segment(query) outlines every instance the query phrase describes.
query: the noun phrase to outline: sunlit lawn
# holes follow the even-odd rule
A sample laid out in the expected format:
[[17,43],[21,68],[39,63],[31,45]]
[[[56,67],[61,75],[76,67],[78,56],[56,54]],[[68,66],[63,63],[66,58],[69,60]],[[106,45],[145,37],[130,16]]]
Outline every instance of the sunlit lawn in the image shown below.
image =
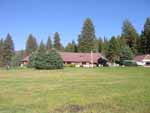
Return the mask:
[[73,68],[66,68],[62,70],[48,71],[44,70],[43,71],[27,69],[14,69],[6,71],[7,70],[0,70],[0,113],[150,113],[150,68],[97,68],[93,69]]

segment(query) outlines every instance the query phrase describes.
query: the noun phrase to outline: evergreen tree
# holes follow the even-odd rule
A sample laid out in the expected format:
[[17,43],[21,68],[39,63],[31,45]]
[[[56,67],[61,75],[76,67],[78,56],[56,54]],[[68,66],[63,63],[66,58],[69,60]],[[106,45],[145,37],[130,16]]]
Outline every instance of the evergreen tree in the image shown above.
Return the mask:
[[144,32],[142,32],[139,40],[139,46],[138,50],[140,54],[145,54],[146,53],[145,50],[146,45],[145,47],[146,42],[146,38],[144,34]]
[[32,53],[31,53],[29,57],[29,62],[27,66],[27,67],[31,68],[35,68],[36,57],[38,56],[38,52],[36,51]]
[[44,53],[42,53],[39,51],[38,51],[34,53],[32,53],[32,55],[30,57],[30,62],[29,67],[31,67],[37,69],[62,69],[63,67],[63,61],[61,57],[57,51],[53,49],[52,50]]
[[144,38],[142,33],[137,40],[137,46],[138,54],[143,54],[144,52]]
[[0,42],[0,67],[4,66],[3,65],[3,39],[1,39]]
[[[37,52],[35,55],[35,56],[32,56],[31,58],[34,58],[33,61],[32,61],[33,63],[31,63],[34,66],[34,68],[36,68],[36,69],[45,69],[45,64],[46,64],[45,60],[46,60],[45,53],[44,54],[43,53]],[[34,55],[34,54],[33,55]]]
[[97,41],[97,50],[100,54],[102,52],[103,42],[103,41],[100,37]]
[[134,56],[134,55],[131,49],[127,46],[123,48],[121,48],[120,62],[120,64],[124,64],[122,63],[126,60],[132,60]]
[[87,18],[84,23],[83,26],[81,33],[79,36],[78,41],[78,50],[81,52],[90,52],[95,50],[94,46],[95,48],[95,38],[96,40],[95,33],[95,29],[93,24],[90,18]]
[[44,43],[43,42],[42,40],[39,46],[38,51],[38,52],[42,54],[44,54],[46,51],[46,47]]
[[116,38],[113,36],[110,41],[109,44],[108,52],[106,56],[109,60],[110,62],[114,62],[119,60],[119,44]]
[[12,58],[12,66],[15,67],[19,67],[21,63],[21,61],[23,58],[23,51],[21,50],[22,51],[17,51],[13,57]]
[[118,36],[117,39],[119,43],[119,48],[121,49],[127,46],[126,41],[124,38],[125,37],[122,37]]
[[69,42],[65,48],[65,51],[69,52],[73,52],[74,51],[74,47],[73,47],[72,43]]
[[150,18],[147,18],[147,19],[144,26],[144,30],[141,35],[140,44],[141,52],[145,54],[150,54]]
[[75,43],[75,41],[70,42],[72,43],[67,43],[69,44],[65,47],[65,51],[70,52],[77,52],[77,47]]
[[122,49],[123,49],[127,46],[128,46],[126,43],[126,41],[124,37],[122,37],[118,36],[116,39],[119,45],[118,49],[118,53],[119,57],[123,56],[121,55]]
[[35,37],[31,34],[30,34],[27,40],[26,45],[26,55],[30,55],[31,53],[36,51],[38,45]]
[[46,59],[46,47],[44,43],[42,42],[44,41],[41,41],[39,46],[37,50],[37,51],[31,53],[31,54],[29,58],[29,62],[28,67],[31,68],[41,69],[45,69],[46,61],[45,63]]
[[12,58],[15,52],[14,51],[14,44],[12,38],[10,34],[9,33],[4,41],[3,48],[3,60],[5,65],[9,65],[10,67],[12,60]]
[[109,46],[109,42],[106,38],[105,36],[104,39],[102,49],[102,54],[104,54],[106,56],[108,53]]
[[47,46],[46,44],[47,48],[48,51],[52,49],[52,44],[51,37],[49,35],[47,42]]
[[78,48],[77,45],[73,39],[72,44],[74,48],[74,51],[72,52],[78,52]]
[[46,55],[46,69],[63,69],[63,61],[59,53],[54,49],[53,49],[48,53]]
[[62,46],[60,42],[60,37],[58,32],[57,31],[54,35],[54,48],[58,50],[61,50],[62,48]]
[[129,20],[125,20],[123,24],[122,31],[122,38],[123,36],[126,40],[127,45],[131,48],[132,52],[136,54],[137,52],[137,44],[138,34],[135,29],[134,27]]

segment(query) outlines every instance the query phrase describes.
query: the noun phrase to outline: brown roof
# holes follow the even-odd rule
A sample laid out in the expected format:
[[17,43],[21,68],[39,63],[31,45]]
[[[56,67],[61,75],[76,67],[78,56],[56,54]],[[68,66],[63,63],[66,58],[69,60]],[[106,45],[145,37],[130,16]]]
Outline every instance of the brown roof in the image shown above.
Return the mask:
[[[61,58],[62,56],[63,61],[68,62],[91,62],[91,53],[78,53],[64,52],[60,52]],[[93,53],[93,63],[97,63],[98,59],[102,57],[104,57],[99,53]]]
[[[60,54],[64,62],[78,62],[76,63],[83,62],[89,62],[90,64],[91,60],[91,53],[80,53],[66,52],[60,52]],[[97,63],[98,59],[101,58],[105,58],[99,53],[93,53],[92,57],[93,55],[93,63]],[[29,56],[26,57],[21,61],[24,62],[26,61],[27,63],[29,60]]]
[[150,54],[147,54],[143,55],[138,55],[134,57],[134,60],[137,61],[142,62],[140,61],[146,60],[150,60]]
[[23,58],[22,61],[23,62],[28,62],[29,60],[29,56],[27,56]]

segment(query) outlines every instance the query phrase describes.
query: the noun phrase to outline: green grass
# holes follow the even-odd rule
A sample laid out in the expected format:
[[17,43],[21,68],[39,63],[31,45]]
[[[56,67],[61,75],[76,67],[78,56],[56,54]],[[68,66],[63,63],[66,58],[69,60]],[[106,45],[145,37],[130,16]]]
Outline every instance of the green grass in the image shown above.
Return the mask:
[[50,71],[42,70],[44,71],[25,69],[7,70],[0,70],[0,113],[150,113],[150,68],[97,68],[93,69],[73,68],[65,68],[67,69]]

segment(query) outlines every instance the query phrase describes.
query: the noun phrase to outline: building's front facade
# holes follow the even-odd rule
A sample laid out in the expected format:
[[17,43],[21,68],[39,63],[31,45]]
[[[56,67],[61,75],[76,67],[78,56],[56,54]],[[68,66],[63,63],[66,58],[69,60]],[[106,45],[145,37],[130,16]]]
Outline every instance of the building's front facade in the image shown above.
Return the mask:
[[[64,64],[72,64],[76,66],[77,67],[83,66],[84,67],[93,67],[93,66],[98,64],[98,60],[101,58],[105,58],[99,53],[91,53],[93,52],[89,53],[80,53],[66,52],[59,52],[60,55],[63,60]],[[29,62],[29,56],[25,57],[22,61],[22,64],[25,65],[27,65]]]
[[98,60],[101,58],[105,58],[99,53],[80,53],[66,52],[60,52],[60,54],[64,62],[64,64],[73,64],[77,66],[77,67],[81,66],[86,67],[92,67],[97,65],[98,64]]

